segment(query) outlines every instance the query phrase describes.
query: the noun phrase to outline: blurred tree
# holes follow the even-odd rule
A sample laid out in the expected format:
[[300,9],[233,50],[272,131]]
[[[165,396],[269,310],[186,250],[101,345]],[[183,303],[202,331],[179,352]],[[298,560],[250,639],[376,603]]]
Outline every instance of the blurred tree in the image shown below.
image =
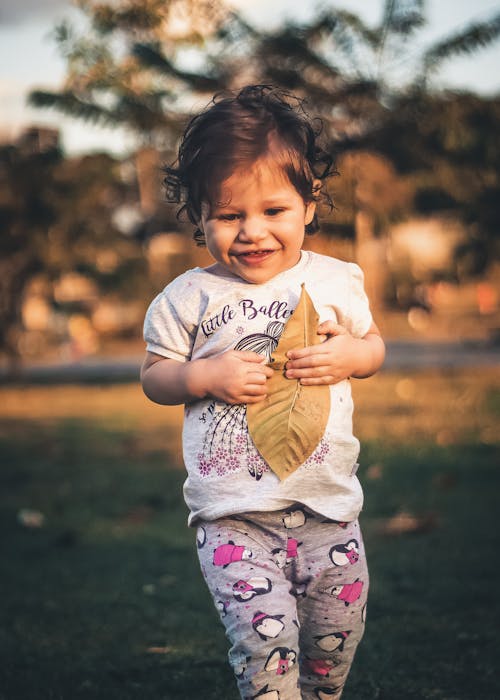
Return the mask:
[[[66,80],[60,92],[35,90],[29,96],[30,103],[38,107],[55,109],[76,118],[104,126],[122,126],[134,136],[137,148],[135,162],[139,186],[141,210],[145,218],[154,217],[160,198],[160,153],[170,158],[186,117],[189,102],[195,94],[206,101],[213,93],[227,86],[231,79],[230,64],[223,60],[219,31],[229,14],[220,0],[125,0],[119,3],[108,0],[77,0],[84,28],[77,29],[66,21],[55,28],[54,37],[60,51],[67,63]],[[195,63],[196,69],[188,68]]]
[[[393,151],[395,141],[406,144],[406,168],[412,168],[416,190],[414,208],[420,214],[452,213],[466,223],[470,239],[456,250],[456,273],[459,280],[482,273],[493,259],[500,259],[500,145],[495,135],[500,119],[500,98],[482,98],[476,95],[447,93],[429,96],[425,101],[421,100],[415,109],[419,116],[412,127],[409,123],[390,139],[387,132],[381,140],[382,148],[389,152]],[[396,150],[400,155],[403,149],[396,144]]]
[[[57,145],[43,150],[33,150],[21,144],[0,147],[0,304],[0,352],[6,356],[13,372],[18,365],[20,357],[19,339],[22,332],[22,311],[26,291],[33,279],[41,274],[50,284],[68,272],[79,272],[92,279],[101,290],[122,288],[124,295],[127,289],[136,288],[141,275],[146,279],[145,267],[139,243],[122,235],[113,224],[112,217],[114,208],[125,196],[117,162],[109,156],[103,154],[65,161]],[[112,251],[115,258],[112,266],[107,269],[101,265],[98,252]],[[55,303],[54,297],[49,295],[49,302]]]
[[57,146],[45,152],[24,155],[15,146],[5,146],[0,149],[0,181],[1,185],[0,218],[0,248],[0,350],[5,353],[13,368],[18,360],[18,336],[20,324],[24,289],[28,281],[42,269],[42,261],[49,228],[57,219],[53,198],[55,186],[54,173],[61,160],[61,154]]
[[[338,153],[353,152],[358,155],[348,162],[347,172],[352,184],[340,183],[340,204],[347,202],[346,189],[354,191],[354,231],[358,252],[375,307],[381,303],[386,278],[384,242],[378,235],[385,228],[384,223],[409,209],[413,182],[439,180],[439,186],[448,196],[458,201],[468,220],[476,222],[476,235],[471,248],[485,261],[478,240],[491,242],[494,226],[486,233],[482,199],[476,197],[498,169],[498,149],[494,146],[499,105],[473,96],[448,94],[435,89],[433,81],[444,62],[462,54],[471,54],[496,40],[500,33],[500,12],[484,21],[474,21],[427,47],[419,48],[418,33],[425,25],[425,3],[421,0],[384,0],[380,23],[374,27],[366,25],[360,17],[344,10],[326,9],[307,25],[289,24],[254,41],[254,75],[266,82],[276,83],[307,97],[312,110],[321,115],[327,133]],[[471,169],[476,173],[474,185],[466,185]],[[382,158],[376,166],[373,154]]]
[[[31,104],[38,107],[53,108],[74,117],[105,126],[125,126],[136,136],[139,145],[168,148],[179,134],[179,116],[186,111],[186,97],[194,93],[211,94],[227,85],[229,77],[222,61],[211,60],[206,49],[208,38],[215,36],[226,13],[219,0],[128,0],[118,3],[107,0],[77,0],[86,26],[80,34],[68,21],[56,27],[54,35],[58,48],[67,62],[67,75],[62,89],[57,92],[34,90],[29,97]],[[199,70],[189,70],[184,66],[195,61]]]
[[[474,22],[421,49],[418,36],[426,22],[424,0],[385,0],[381,5],[381,19],[377,26],[368,26],[359,16],[344,10],[325,8],[306,24],[288,23],[271,32],[259,32],[224,5],[223,0],[125,0],[119,4],[105,0],[79,0],[78,4],[88,19],[89,28],[81,37],[66,23],[56,29],[56,39],[68,63],[67,80],[60,93],[32,92],[30,102],[39,107],[53,107],[78,118],[110,125],[126,125],[144,145],[169,151],[179,134],[179,125],[194,97],[204,98],[220,89],[252,82],[271,82],[306,97],[311,111],[321,114],[326,134],[340,154],[355,151],[359,156],[349,164],[352,182],[342,186],[340,199],[354,205],[354,234],[370,260],[375,254],[382,261],[377,241],[382,219],[398,215],[408,202],[408,188],[401,186],[399,199],[392,186],[397,175],[434,170],[436,161],[453,163],[451,143],[457,126],[452,100],[440,95],[431,82],[444,62],[462,54],[471,54],[496,40],[500,32],[500,12],[486,20]],[[378,172],[384,181],[375,186],[366,179],[370,174],[365,162],[375,154],[383,156]],[[439,105],[446,103],[451,122],[439,121]],[[374,281],[377,298],[385,281]],[[366,272],[376,274],[380,266],[369,264]],[[381,203],[381,190],[388,196],[384,207]]]

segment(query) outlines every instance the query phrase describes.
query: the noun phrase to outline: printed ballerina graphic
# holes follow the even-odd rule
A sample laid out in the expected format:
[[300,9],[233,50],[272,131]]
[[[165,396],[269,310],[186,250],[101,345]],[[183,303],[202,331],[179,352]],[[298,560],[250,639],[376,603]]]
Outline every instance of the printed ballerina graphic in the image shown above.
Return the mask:
[[[203,448],[198,455],[198,469],[201,477],[222,477],[232,473],[246,469],[251,477],[257,481],[261,479],[264,473],[271,470],[255,446],[248,431],[246,404],[229,405],[213,401],[200,419],[208,424],[204,440]],[[268,323],[264,333],[254,333],[240,339],[233,349],[240,351],[253,351],[263,356],[269,364],[277,347],[285,326],[281,321],[274,320]],[[327,439],[322,439],[317,448],[305,462],[305,466],[313,467],[321,463],[330,449]]]
[[[218,406],[214,401],[208,410],[213,414],[206,432],[203,449],[198,456],[199,471],[202,476],[221,476],[246,468],[251,477],[259,481],[264,473],[270,469],[256,449],[248,433],[246,418],[246,404]],[[267,326],[264,333],[254,333],[244,337],[236,344],[234,349],[238,351],[251,351],[260,354],[270,363],[272,354],[277,346],[285,324],[279,321],[271,321]]]

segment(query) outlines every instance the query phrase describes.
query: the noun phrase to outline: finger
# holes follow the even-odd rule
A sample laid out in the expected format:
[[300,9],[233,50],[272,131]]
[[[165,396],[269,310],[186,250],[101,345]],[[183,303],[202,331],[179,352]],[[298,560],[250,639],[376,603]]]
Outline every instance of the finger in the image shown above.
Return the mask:
[[304,386],[323,385],[332,385],[337,383],[343,379],[343,377],[336,377],[332,375],[326,375],[322,377],[310,378],[305,378],[300,380],[300,384]]
[[302,354],[287,361],[286,365],[286,369],[292,369],[318,366],[332,363],[332,356],[330,352],[328,361],[327,358],[327,350],[317,350],[306,354]]
[[345,327],[331,320],[328,320],[323,322],[318,326],[317,333],[321,335],[338,335],[348,333]]
[[320,365],[316,367],[308,367],[301,369],[285,370],[285,376],[290,379],[317,378],[331,376],[331,370],[328,366]]
[[294,361],[298,359],[308,358],[309,356],[325,354],[329,350],[326,348],[324,348],[322,342],[320,344],[297,349],[291,350],[286,353],[287,358]]
[[264,382],[268,379],[273,376],[274,370],[267,366],[266,365],[258,366],[255,364],[249,365],[249,367],[245,375],[247,381],[252,378],[258,377],[260,381]]
[[268,377],[263,373],[252,372],[247,375],[245,386],[252,384],[265,385]]
[[234,351],[234,355],[238,357],[241,361],[256,363],[266,363],[266,357],[257,353],[250,351]]

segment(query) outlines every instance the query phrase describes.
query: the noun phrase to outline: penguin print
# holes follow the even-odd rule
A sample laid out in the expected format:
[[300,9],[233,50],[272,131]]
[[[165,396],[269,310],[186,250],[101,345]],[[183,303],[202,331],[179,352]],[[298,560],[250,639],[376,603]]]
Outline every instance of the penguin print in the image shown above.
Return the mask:
[[227,602],[221,600],[217,600],[219,601],[216,601],[216,607],[221,617],[225,617],[227,614],[227,609],[229,605],[229,601]]
[[336,566],[344,566],[350,564],[355,564],[359,558],[359,545],[356,539],[350,539],[347,543],[334,546],[330,549],[329,556],[332,562]]
[[263,641],[267,641],[269,639],[273,639],[279,636],[285,626],[281,619],[285,616],[283,614],[277,615],[269,615],[261,611],[257,611],[252,618],[252,626],[255,631]]
[[229,660],[230,664],[233,669],[235,676],[240,679],[243,677],[248,666],[248,662],[251,660],[251,656],[247,656],[242,652],[231,653],[231,651],[229,655]]
[[236,545],[232,540],[227,543],[219,546],[214,551],[213,562],[214,566],[221,566],[224,568],[235,562],[252,559],[252,551],[243,546]]
[[307,517],[306,513],[301,509],[293,509],[286,512],[282,519],[285,528],[290,529],[302,527],[306,523]]
[[284,569],[286,565],[287,555],[285,550],[281,548],[276,548],[271,551],[273,561],[279,569]]
[[206,544],[207,536],[205,528],[203,526],[199,526],[197,530],[196,538],[197,546],[198,549],[202,549],[205,544]]
[[272,671],[276,673],[276,675],[283,675],[296,663],[297,655],[295,651],[286,647],[276,647],[269,655],[265,665],[264,670],[268,671]]
[[333,696],[337,695],[343,686],[341,685],[334,688],[322,687],[318,687],[313,690],[318,700],[330,700]]
[[250,696],[246,700],[280,700],[280,695],[279,691],[275,690],[269,690],[269,686],[267,683],[256,695]]
[[289,538],[287,541],[287,549],[277,548],[271,550],[272,558],[278,569],[284,569],[292,560],[298,556],[298,548],[302,543],[294,538]]
[[272,589],[272,583],[270,579],[266,577],[252,577],[247,580],[241,579],[234,583],[232,587],[234,598],[239,602],[246,602],[258,595],[263,595],[269,593]]
[[303,664],[303,668],[305,673],[314,674],[319,676],[328,677],[330,672],[334,666],[333,660],[325,659],[312,659],[306,658]]
[[351,633],[351,630],[346,630],[348,631],[336,632],[325,635],[315,636],[315,644],[324,651],[329,652],[338,651],[343,652],[345,641]]
[[310,579],[306,581],[302,582],[294,582],[291,587],[289,591],[291,595],[292,595],[296,598],[305,598],[307,595],[307,587],[309,583]]
[[325,589],[322,591],[344,602],[346,607],[358,600],[361,595],[363,587],[363,583],[357,578],[353,583],[335,586]]

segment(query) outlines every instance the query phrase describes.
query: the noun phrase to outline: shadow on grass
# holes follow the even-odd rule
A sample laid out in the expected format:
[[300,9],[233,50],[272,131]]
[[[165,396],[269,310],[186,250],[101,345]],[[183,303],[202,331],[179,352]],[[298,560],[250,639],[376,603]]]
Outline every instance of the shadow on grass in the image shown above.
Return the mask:
[[[2,422],[1,455],[1,523],[4,545],[2,648],[0,697],[7,700],[78,699],[237,700],[234,680],[227,666],[225,637],[198,569],[193,532],[185,526],[187,514],[181,495],[184,472],[168,453],[145,449],[129,431],[109,430],[82,420],[54,424]],[[343,700],[476,700],[492,700],[500,696],[500,685],[496,676],[499,572],[497,528],[498,450],[491,446],[385,448],[374,442],[363,448],[361,477],[365,485],[366,505],[362,518],[371,568],[371,587],[367,628]],[[40,511],[45,517],[42,527],[27,528],[18,521],[21,509]],[[388,526],[399,522],[413,522],[413,528]],[[414,520],[395,519],[402,511]]]

